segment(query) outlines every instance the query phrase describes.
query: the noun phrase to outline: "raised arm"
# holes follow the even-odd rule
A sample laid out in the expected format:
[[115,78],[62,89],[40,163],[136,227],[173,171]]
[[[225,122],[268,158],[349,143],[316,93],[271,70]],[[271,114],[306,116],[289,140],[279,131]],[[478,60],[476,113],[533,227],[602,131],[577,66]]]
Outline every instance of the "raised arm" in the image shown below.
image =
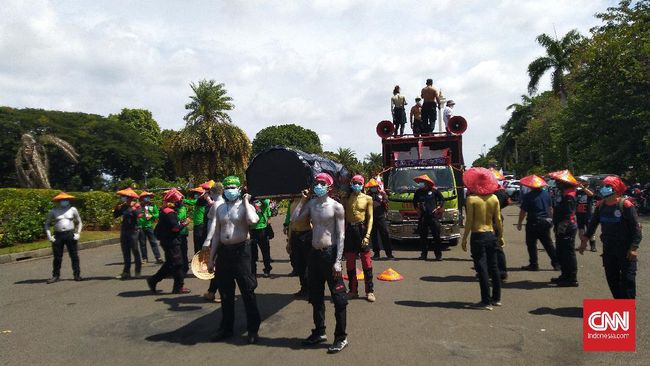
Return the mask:
[[248,225],[252,225],[256,224],[259,220],[259,217],[256,211],[254,206],[250,203],[250,198],[252,197],[248,194],[243,195],[243,205],[245,210],[246,220]]
[[309,202],[306,197],[303,197],[293,210],[291,217],[290,222],[294,222],[302,220],[305,220],[310,218],[310,211]]

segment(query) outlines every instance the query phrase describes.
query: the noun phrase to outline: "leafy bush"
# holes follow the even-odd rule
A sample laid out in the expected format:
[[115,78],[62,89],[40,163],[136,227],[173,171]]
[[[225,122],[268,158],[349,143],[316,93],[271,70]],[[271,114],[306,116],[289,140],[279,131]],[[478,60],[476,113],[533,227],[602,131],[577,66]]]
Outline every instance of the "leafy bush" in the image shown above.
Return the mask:
[[[55,204],[50,200],[60,191],[44,189],[25,189],[3,188],[0,192],[0,246],[8,246],[18,242],[30,242],[44,237],[44,224],[47,213]],[[79,210],[84,226],[90,229],[108,229],[114,226],[117,221],[113,219],[112,210],[117,202],[115,194],[111,192],[94,191],[95,192],[69,192],[77,198],[72,204]]]

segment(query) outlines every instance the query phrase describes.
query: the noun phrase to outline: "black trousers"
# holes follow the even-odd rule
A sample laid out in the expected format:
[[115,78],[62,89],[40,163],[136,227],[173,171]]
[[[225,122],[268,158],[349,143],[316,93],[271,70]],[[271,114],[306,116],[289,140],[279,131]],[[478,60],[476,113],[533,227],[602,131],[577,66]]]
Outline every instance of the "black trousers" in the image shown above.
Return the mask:
[[123,273],[130,273],[131,263],[131,254],[133,254],[135,267],[135,272],[141,272],[141,259],[138,244],[139,230],[122,230],[120,234],[120,240],[121,248],[123,256],[124,264]]
[[259,256],[258,247],[261,252],[264,266],[264,271],[269,273],[272,269],[271,262],[270,249],[270,245],[269,240],[267,234],[267,228],[261,229],[250,229],[252,257],[251,258],[251,270],[254,276],[257,274],[257,263]]
[[[387,222],[385,216],[373,216],[373,225],[371,231],[371,238],[374,255],[380,256],[380,248],[383,247],[385,252],[388,256],[392,255],[392,246],[391,241],[389,235]],[[381,247],[380,246],[379,241],[381,241]]]
[[74,276],[80,276],[80,264],[78,253],[78,244],[76,240],[74,240],[74,231],[66,231],[62,232],[54,232],[55,240],[52,244],[53,260],[53,266],[52,277],[60,277],[60,272],[64,249],[64,245],[67,249],[71,260],[73,273]]
[[393,118],[394,132],[394,136],[401,135],[399,136],[403,135],[406,122],[406,117],[405,108],[403,107],[394,107],[393,110]]
[[440,236],[440,221],[432,217],[424,217],[420,219],[418,226],[420,237],[421,255],[425,257],[428,255],[429,242],[428,237],[428,233],[430,232],[432,236],[434,241],[433,250],[436,258],[442,258],[442,244]]
[[428,133],[432,132],[435,128],[435,122],[437,118],[437,104],[434,102],[424,102],[422,106],[421,116],[422,118],[422,133]]
[[576,225],[570,225],[560,233],[560,231],[556,232],[557,255],[561,270],[561,278],[568,281],[577,281],[577,263],[575,245],[575,241],[577,230]]
[[418,136],[423,132],[422,125],[422,120],[414,120],[413,123],[412,128],[414,136]]
[[[472,233],[470,240],[471,254],[474,264],[475,269],[479,277],[481,297],[481,302],[485,304],[500,301],[501,297],[501,283],[500,274],[497,265],[497,249],[496,238],[493,233],[489,232],[483,233]],[[489,277],[492,281],[492,294],[490,294],[490,290]]]
[[142,228],[139,233],[139,242],[141,253],[142,259],[147,260],[148,258],[146,243],[148,239],[155,258],[158,259],[160,258],[160,254],[156,237],[155,237],[153,228]]
[[506,257],[505,253],[503,249],[497,245],[496,248],[497,265],[499,272],[502,277],[505,277],[507,274],[507,266]]
[[256,334],[260,328],[261,318],[258,308],[254,291],[257,286],[257,281],[251,270],[251,245],[249,241],[238,244],[228,245],[221,245],[218,250],[217,257],[217,263],[219,270],[219,290],[221,298],[222,320],[220,328],[228,333],[233,331],[235,316],[235,310],[234,306],[235,298],[235,285],[238,285],[245,308],[247,320],[247,329],[250,334]]
[[182,269],[184,274],[186,274],[189,270],[188,246],[188,236],[186,235],[179,235],[181,253],[182,263]]
[[173,288],[173,292],[180,290],[184,284],[183,263],[183,259],[181,251],[180,239],[178,238],[171,241],[161,241],[161,246],[164,252],[165,261],[156,273],[151,277],[154,282],[157,283],[170,275],[172,276],[174,281]]
[[193,229],[193,241],[194,253],[196,253],[202,250],[202,247],[205,240],[207,236],[207,229],[205,224],[200,224],[202,225],[195,225]]
[[332,247],[324,250],[312,249],[309,258],[308,270],[309,288],[309,301],[312,305],[313,309],[313,319],[315,326],[315,330],[316,334],[325,335],[325,320],[324,286],[326,282],[330,291],[332,302],[334,303],[336,324],[335,329],[335,340],[346,338],[346,314],[347,302],[346,288],[344,283],[342,277],[335,278],[333,272],[333,266],[336,259],[336,248]]
[[551,238],[550,231],[551,230],[550,226],[539,223],[533,222],[529,220],[526,224],[525,231],[525,239],[529,256],[529,264],[532,266],[538,266],[537,240],[539,240],[546,251],[551,261],[551,265],[554,266],[558,264],[558,261],[555,247]]
[[603,264],[608,285],[612,294],[615,299],[635,299],[636,295],[636,283],[637,261],[629,261],[627,258],[627,249],[619,249],[627,247],[619,245],[621,243],[604,243],[603,256]]
[[307,272],[310,250],[311,252],[312,231],[297,231],[291,232],[290,246],[294,261],[294,268],[299,278],[301,291],[307,291],[309,287],[308,284],[308,270]]

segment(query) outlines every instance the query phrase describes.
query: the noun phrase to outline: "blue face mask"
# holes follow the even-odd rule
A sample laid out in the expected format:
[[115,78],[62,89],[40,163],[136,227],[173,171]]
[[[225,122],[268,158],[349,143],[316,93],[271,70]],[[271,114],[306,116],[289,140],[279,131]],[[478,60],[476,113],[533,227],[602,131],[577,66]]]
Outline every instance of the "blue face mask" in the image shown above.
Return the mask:
[[318,184],[314,186],[313,190],[316,196],[318,197],[322,197],[326,195],[327,193],[327,186],[321,185],[322,184]]
[[423,182],[418,182],[417,185],[418,188],[425,188],[425,183]]
[[354,185],[353,183],[351,187],[353,191],[357,193],[361,192],[361,191],[363,187],[361,184],[359,184],[355,183]]
[[378,193],[378,189],[374,187],[372,188],[370,188],[369,191],[371,193]]
[[66,208],[64,207],[68,207],[70,206],[70,202],[66,200],[62,200],[61,202],[60,200],[60,206]]
[[224,191],[224,195],[227,201],[234,201],[238,199],[240,195],[240,192],[238,188],[232,188],[228,189],[225,189]]
[[606,197],[610,196],[614,194],[614,191],[612,187],[610,186],[604,186],[600,188],[600,193],[602,197]]
[[143,202],[148,203],[150,202],[150,198],[148,197],[144,197],[143,200]]
[[122,202],[126,202],[128,201],[128,197],[122,196],[120,197],[121,201]]

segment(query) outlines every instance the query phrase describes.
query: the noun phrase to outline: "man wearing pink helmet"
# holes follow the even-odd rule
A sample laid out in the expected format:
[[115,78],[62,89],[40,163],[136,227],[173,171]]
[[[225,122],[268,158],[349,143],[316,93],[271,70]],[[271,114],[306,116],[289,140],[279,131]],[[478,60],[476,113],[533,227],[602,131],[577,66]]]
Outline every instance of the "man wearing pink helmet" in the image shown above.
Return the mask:
[[346,321],[347,298],[345,285],[343,281],[341,263],[343,252],[345,229],[345,214],[343,206],[328,196],[328,192],[333,184],[333,179],[329,174],[321,173],[314,177],[313,192],[316,198],[309,200],[309,190],[302,191],[303,196],[300,202],[295,208],[291,218],[291,223],[307,220],[311,221],[313,229],[308,267],[309,295],[309,300],[313,308],[313,316],[315,327],[310,336],[303,341],[303,345],[313,345],[327,341],[325,322],[324,284],[327,283],[335,309],[336,326],[334,343],[328,348],[328,353],[338,353],[347,346]]
[[184,287],[183,258],[181,252],[180,231],[190,223],[188,219],[179,221],[177,213],[175,209],[176,204],[183,199],[183,195],[176,189],[171,189],[165,193],[163,207],[160,213],[159,220],[154,231],[155,235],[157,236],[164,251],[165,261],[156,274],[147,279],[147,283],[151,291],[156,293],[156,286],[158,282],[170,275],[174,278],[174,282],[172,293],[181,294],[189,293],[191,291]]
[[363,175],[355,175],[351,180],[351,193],[343,201],[343,205],[345,209],[345,219],[346,223],[344,256],[346,260],[346,267],[349,284],[349,289],[348,298],[358,298],[358,282],[356,274],[356,260],[357,254],[360,258],[364,274],[365,286],[365,293],[369,302],[373,302],[376,300],[374,292],[371,252],[369,244],[373,222],[373,198],[361,192],[365,182]]

